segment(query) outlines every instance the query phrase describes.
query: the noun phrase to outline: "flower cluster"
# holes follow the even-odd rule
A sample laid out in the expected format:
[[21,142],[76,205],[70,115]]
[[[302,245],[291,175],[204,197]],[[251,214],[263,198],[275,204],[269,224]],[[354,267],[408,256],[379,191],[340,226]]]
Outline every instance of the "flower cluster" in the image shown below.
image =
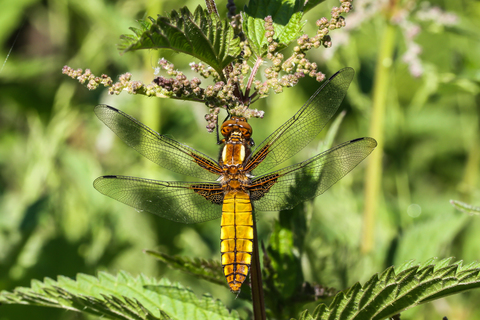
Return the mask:
[[74,69],[67,66],[63,66],[62,73],[67,75],[74,79],[77,79],[80,83],[85,84],[87,81],[87,89],[94,90],[101,84],[107,87],[111,86],[113,82],[111,78],[104,74],[98,77],[91,73],[90,69],[86,69],[84,73],[82,69]]
[[399,26],[404,36],[404,40],[406,45],[406,50],[401,58],[403,62],[407,64],[410,72],[413,77],[420,77],[424,71],[423,64],[420,58],[422,51],[422,47],[415,40],[415,39],[422,29],[419,23],[410,20],[412,15],[421,23],[429,23],[433,26],[432,30],[439,29],[441,33],[443,26],[451,26],[457,24],[457,16],[451,13],[442,11],[439,7],[431,6],[427,3],[423,2],[419,6],[418,10],[414,16],[410,12],[415,8],[410,8],[406,7],[399,10],[397,14],[392,17],[392,21]]
[[[269,16],[265,18],[265,36],[267,40],[268,50],[266,59],[271,61],[271,66],[265,69],[264,73],[267,80],[264,83],[258,80],[254,81],[254,86],[259,97],[266,97],[271,88],[276,93],[282,92],[284,87],[290,87],[294,86],[298,83],[299,79],[307,75],[314,78],[319,82],[325,80],[325,75],[317,70],[318,68],[317,64],[306,59],[306,51],[323,46],[326,48],[332,47],[332,42],[329,33],[333,30],[345,27],[345,18],[340,14],[347,13],[351,10],[351,1],[340,0],[342,6],[332,8],[330,20],[324,17],[316,21],[318,29],[316,35],[310,38],[308,35],[304,34],[297,39],[297,46],[294,47],[292,55],[286,59],[283,54],[278,51],[279,43],[274,40],[275,35],[274,30],[273,19]],[[281,72],[287,73],[280,77]]]
[[[405,44],[405,50],[400,57],[403,62],[407,64],[410,74],[414,77],[420,77],[424,71],[423,63],[421,58],[422,50],[422,44],[416,42],[416,38],[422,31],[437,32],[443,32],[444,26],[451,26],[458,23],[458,17],[453,13],[444,11],[440,8],[431,4],[426,1],[398,1],[394,2],[387,0],[355,0],[355,11],[349,14],[348,25],[344,30],[344,32],[336,35],[337,45],[339,42],[348,43],[349,37],[349,33],[360,28],[361,24],[366,22],[370,23],[375,16],[382,15],[386,16],[391,23],[399,27]],[[328,60],[335,54],[334,50],[323,51],[324,58]]]
[[211,77],[211,75],[215,82],[215,80],[220,81],[218,73],[211,67],[200,63],[191,62],[190,65],[191,70],[197,73],[201,76],[206,79]]
[[[244,104],[240,101],[236,92],[240,89],[238,84],[242,82],[244,76],[250,69],[246,62],[237,63],[231,68],[226,82],[220,80],[218,73],[208,66],[193,63],[190,65],[192,70],[198,73],[203,78],[213,78],[215,83],[204,88],[200,87],[202,82],[199,78],[194,77],[190,80],[180,71],[176,70],[173,64],[162,58],[158,63],[158,67],[154,69],[156,76],[150,84],[145,84],[140,81],[132,80],[132,74],[126,73],[119,76],[119,80],[114,83],[111,78],[105,75],[97,77],[88,69],[84,71],[80,69],[75,70],[68,66],[63,67],[63,73],[77,80],[83,84],[87,83],[88,89],[92,90],[96,89],[101,85],[109,88],[109,94],[114,95],[119,95],[123,90],[131,94],[142,94],[142,95],[204,102],[210,109],[209,113],[204,117],[207,121],[207,130],[211,132],[215,128],[220,107],[226,108],[233,114],[242,115],[248,118],[253,117],[263,117],[263,112],[256,110],[245,109]],[[170,77],[159,76],[163,69]]]

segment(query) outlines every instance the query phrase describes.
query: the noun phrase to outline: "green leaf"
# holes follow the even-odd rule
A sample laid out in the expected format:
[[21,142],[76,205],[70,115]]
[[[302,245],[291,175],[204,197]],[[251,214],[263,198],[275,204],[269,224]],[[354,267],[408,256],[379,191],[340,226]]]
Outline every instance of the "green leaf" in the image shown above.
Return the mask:
[[285,48],[291,42],[297,39],[301,32],[304,24],[301,20],[303,16],[303,2],[299,0],[251,0],[248,6],[245,6],[243,16],[243,28],[253,50],[257,56],[264,56],[267,52],[267,40],[265,36],[265,23],[264,18],[268,16],[272,16],[274,31],[275,33],[274,38],[279,44],[278,50]]
[[208,261],[204,259],[197,259],[199,258],[191,259],[186,257],[176,256],[171,256],[164,253],[150,250],[145,250],[146,253],[167,264],[170,268],[183,271],[194,275],[198,277],[216,284],[222,285],[228,287],[223,271],[220,261],[214,260]]
[[[480,264],[475,262],[465,266],[460,261],[450,264],[451,258],[439,261],[434,266],[435,259],[431,259],[429,264],[412,266],[412,262],[408,262],[400,267],[401,271],[395,272],[393,267],[388,268],[380,275],[375,275],[362,286],[357,283],[347,291],[339,292],[328,307],[323,304],[318,305],[313,314],[314,319],[358,320],[363,319],[380,320],[390,317],[412,307],[451,295],[480,287]],[[307,320],[307,315],[303,312],[299,318]]]
[[[282,211],[280,214],[280,221],[275,221],[274,229],[269,241],[270,245],[267,249],[268,258],[270,263],[266,266],[264,271],[265,275],[265,281],[267,285],[266,290],[267,294],[274,293],[275,297],[268,297],[267,301],[272,298],[276,300],[283,298],[285,301],[291,298],[295,291],[303,282],[303,276],[301,267],[301,263],[299,255],[299,248],[295,241],[295,233],[288,227],[296,227],[294,224],[298,221],[288,221],[283,216],[287,214]],[[290,217],[304,216],[304,213],[296,214],[289,212]],[[304,226],[305,223],[298,223]]]
[[480,215],[480,208],[457,200],[450,200],[450,203],[457,209],[463,212],[467,213],[471,215],[476,214],[476,215]]
[[193,15],[186,6],[181,8],[179,12],[173,10],[169,17],[158,16],[157,20],[149,16],[149,20],[140,20],[141,29],[131,28],[135,35],[122,35],[118,49],[124,52],[132,51],[142,49],[157,49],[164,48],[188,54],[206,63],[216,70],[218,74],[222,76],[222,70],[240,53],[239,38],[235,38],[234,32],[227,20],[222,22],[215,13],[211,14],[204,10],[199,5]]
[[33,279],[30,288],[18,287],[13,292],[1,291],[0,296],[0,303],[32,305],[53,307],[80,312],[84,312],[111,319],[145,319],[149,320],[164,319],[240,319],[235,311],[231,315],[219,300],[214,300],[209,296],[199,298],[190,290],[178,285],[173,285],[168,281],[164,279],[160,281],[142,276],[135,278],[125,272],[121,272],[116,276],[105,273],[99,273],[98,277],[81,274],[77,275],[76,280],[59,276],[57,281],[47,278],[42,282]]
[[314,320],[315,318],[311,316],[308,312],[309,311],[304,311],[300,316],[299,320]]

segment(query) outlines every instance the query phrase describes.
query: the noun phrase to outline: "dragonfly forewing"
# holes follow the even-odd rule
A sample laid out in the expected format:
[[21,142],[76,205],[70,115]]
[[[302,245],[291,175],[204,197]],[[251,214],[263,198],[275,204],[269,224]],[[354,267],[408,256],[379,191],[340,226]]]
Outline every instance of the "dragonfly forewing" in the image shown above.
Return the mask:
[[222,172],[217,162],[213,159],[199,152],[192,148],[158,133],[138,121],[132,117],[117,109],[106,105],[97,105],[94,110],[98,118],[103,122],[128,145],[153,162],[169,170],[185,175],[207,180],[216,180]]
[[317,136],[337,111],[346,94],[354,75],[354,70],[351,68],[344,68],[336,73],[321,86],[295,115],[276,130],[255,149],[252,156],[244,169],[247,171],[253,171],[253,175],[262,175],[268,170],[290,158],[301,150]]

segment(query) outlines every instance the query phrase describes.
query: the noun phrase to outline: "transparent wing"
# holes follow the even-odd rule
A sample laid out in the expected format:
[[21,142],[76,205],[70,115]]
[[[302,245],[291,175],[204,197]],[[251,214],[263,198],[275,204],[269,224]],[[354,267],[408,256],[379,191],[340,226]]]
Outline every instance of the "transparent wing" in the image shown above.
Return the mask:
[[323,193],[343,177],[354,168],[373,151],[377,144],[373,138],[366,137],[348,141],[322,153],[305,161],[259,177],[253,180],[249,188],[251,198],[254,204],[254,208],[261,211],[269,211],[289,209],[304,201],[309,200]]
[[344,68],[336,73],[322,85],[296,114],[282,125],[258,146],[254,151],[252,156],[245,167],[246,171],[253,172],[254,175],[260,175],[291,157],[304,148],[308,143],[314,139],[336,112],[339,106],[343,100],[354,75],[354,70],[351,68]]
[[170,220],[189,224],[203,222],[215,219],[220,217],[222,212],[223,192],[219,184],[213,183],[168,182],[125,176],[111,175],[97,178],[94,182],[94,186],[99,192],[116,200],[140,210],[149,212]]
[[161,135],[123,112],[107,105],[97,105],[94,110],[98,118],[103,122],[128,145],[153,162],[165,168],[178,173],[207,180],[216,180],[222,172],[216,161],[200,152],[192,148],[182,144],[174,140]]

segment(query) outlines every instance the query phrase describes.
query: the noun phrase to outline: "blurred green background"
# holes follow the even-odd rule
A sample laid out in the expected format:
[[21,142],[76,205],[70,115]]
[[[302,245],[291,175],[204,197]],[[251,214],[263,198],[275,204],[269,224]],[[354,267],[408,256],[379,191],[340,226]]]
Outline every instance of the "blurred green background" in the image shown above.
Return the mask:
[[[179,1],[24,0],[10,1],[0,1],[0,36],[2,64],[0,75],[0,290],[11,290],[17,286],[29,286],[30,280],[61,275],[73,277],[78,273],[96,274],[99,269],[114,273],[120,270],[179,281],[199,294],[209,292],[232,308],[245,307],[228,290],[168,269],[141,252],[146,249],[209,259],[219,259],[219,221],[187,226],[136,211],[98,193],[92,186],[92,181],[102,174],[123,174],[163,180],[187,180],[150,163],[114,136],[92,113],[97,103],[107,103],[128,113],[155,129],[214,157],[218,152],[214,135],[206,132],[203,116],[207,111],[205,105],[127,95],[109,96],[103,88],[91,91],[60,72],[62,67],[89,68],[97,75],[105,73],[115,78],[128,70],[136,80],[151,81],[157,59],[162,55],[191,77],[188,57],[170,52],[144,51],[119,55],[115,45],[136,19],[178,8]],[[480,113],[480,1],[364,1],[353,1],[354,11],[345,17],[349,28],[331,33],[334,48],[312,51],[309,56],[328,77],[344,66],[352,66],[358,72],[342,107],[347,113],[335,143],[371,134],[372,127],[379,127],[373,137],[382,142],[375,152],[383,154],[379,192],[365,200],[364,183],[373,179],[365,169],[372,156],[322,196],[313,201],[308,212],[311,218],[308,246],[302,259],[307,280],[342,289],[361,281],[393,264],[398,265],[410,259],[420,262],[432,257],[454,257],[470,262],[480,258],[480,219],[454,210],[448,202],[452,198],[479,205]],[[306,77],[299,86],[252,105],[266,112],[265,118],[251,120],[257,144],[298,110],[319,85]],[[401,319],[480,319],[479,290],[422,305],[403,314]],[[38,307],[0,306],[0,319],[89,319],[86,315]],[[328,0],[307,14],[306,32],[313,35],[316,20],[328,14],[339,2]],[[362,233],[365,201],[378,206],[367,238],[373,240],[371,248],[365,248],[365,237]],[[384,124],[375,121],[372,100],[374,93],[386,95]],[[259,239],[267,242],[275,212],[260,216]],[[299,161],[315,153],[319,139],[289,162]],[[374,83],[381,67],[386,70],[387,77]],[[182,1],[192,9],[203,1]],[[217,1],[219,11],[225,16],[225,2]]]

